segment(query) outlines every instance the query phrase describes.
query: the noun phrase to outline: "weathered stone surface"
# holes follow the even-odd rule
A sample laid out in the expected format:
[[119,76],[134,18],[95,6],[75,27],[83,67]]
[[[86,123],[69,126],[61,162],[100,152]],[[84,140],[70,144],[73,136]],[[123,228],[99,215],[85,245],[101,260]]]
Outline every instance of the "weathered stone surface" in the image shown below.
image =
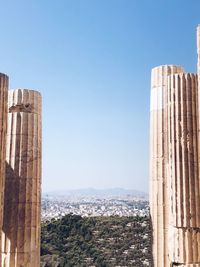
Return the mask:
[[169,180],[169,193],[170,207],[169,212],[170,216],[169,225],[170,223],[169,238],[169,250],[170,260],[174,265],[189,264],[200,264],[200,191],[199,182],[198,159],[198,111],[197,100],[198,98],[197,75],[193,74],[182,74],[169,75],[168,80],[168,95],[166,109],[167,107],[168,127],[168,169],[167,176]]
[[39,267],[40,263],[40,219],[41,197],[41,94],[35,91],[23,89],[18,89],[9,92],[8,105],[8,124],[6,150],[6,176],[4,202],[3,238],[2,259],[2,263],[3,267]]
[[[4,196],[5,176],[5,162],[6,154],[5,156],[6,148],[6,135],[7,115],[7,104],[8,84],[8,78],[9,77],[4,74],[0,73],[0,230],[0,250],[1,248],[2,229],[3,219],[3,200]],[[0,255],[0,264],[1,262],[1,253]]]
[[166,163],[168,152],[167,122],[167,115],[165,107],[166,106],[167,90],[168,75],[183,72],[182,67],[171,65],[164,65],[155,68],[152,70],[151,81],[151,85],[150,130],[150,209],[153,233],[153,257],[154,267],[165,267],[169,266],[168,236],[169,214],[169,205],[168,182],[166,170]]

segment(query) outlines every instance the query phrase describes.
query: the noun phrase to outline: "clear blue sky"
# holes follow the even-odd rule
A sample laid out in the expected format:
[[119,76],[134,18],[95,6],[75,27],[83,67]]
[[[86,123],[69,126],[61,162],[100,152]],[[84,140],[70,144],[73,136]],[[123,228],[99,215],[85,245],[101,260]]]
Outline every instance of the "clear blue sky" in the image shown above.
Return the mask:
[[188,72],[196,72],[196,27],[200,20],[200,0],[73,0],[12,0],[1,1],[0,10],[1,37],[0,42],[0,72],[7,73],[10,77],[10,88],[28,88],[40,90],[43,96],[43,190],[48,191],[52,190],[91,187],[99,188],[120,187],[136,189],[148,191],[149,118],[150,72],[152,67],[162,64],[176,64],[183,65]]

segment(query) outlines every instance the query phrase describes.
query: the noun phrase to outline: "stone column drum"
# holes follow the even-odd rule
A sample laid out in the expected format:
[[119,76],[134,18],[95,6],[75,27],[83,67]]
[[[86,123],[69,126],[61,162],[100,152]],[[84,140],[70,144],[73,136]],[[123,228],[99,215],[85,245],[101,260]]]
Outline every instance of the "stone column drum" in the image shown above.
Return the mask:
[[167,143],[167,114],[165,109],[167,93],[167,79],[170,74],[183,72],[182,67],[171,65],[164,65],[152,69],[151,80],[151,96],[150,119],[150,209],[152,228],[153,235],[152,238],[153,267],[165,267],[169,266],[168,238],[169,212],[169,205],[168,182],[166,170],[166,162],[168,150]]
[[197,75],[193,74],[184,73],[172,75],[168,78],[168,141],[169,141],[168,174],[170,182],[170,215],[169,238],[169,249],[170,259],[172,266],[191,266],[200,267],[200,187],[198,167],[198,115],[197,97],[198,99]]
[[[7,116],[7,105],[8,85],[8,76],[4,74],[0,73],[0,230],[0,250],[1,248],[2,229],[3,219],[3,205],[4,197],[5,177],[5,161],[6,155],[5,157],[6,147],[6,136]],[[1,262],[1,257],[0,259],[0,264]]]
[[8,103],[8,123],[7,136],[6,159],[6,180],[5,185],[3,230],[2,245],[2,267],[40,267],[40,222],[41,200],[41,96],[39,92],[31,90],[22,89],[18,89],[9,92]]

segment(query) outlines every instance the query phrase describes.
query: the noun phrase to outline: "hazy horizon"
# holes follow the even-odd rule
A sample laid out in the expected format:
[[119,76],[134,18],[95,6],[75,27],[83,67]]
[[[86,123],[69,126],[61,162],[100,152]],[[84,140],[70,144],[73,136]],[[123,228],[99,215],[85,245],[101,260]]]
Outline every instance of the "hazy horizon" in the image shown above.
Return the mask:
[[108,191],[117,190],[132,191],[144,193],[149,193],[144,191],[138,190],[133,189],[135,188],[122,188],[118,187],[102,188],[86,187],[78,188],[78,187],[76,188],[68,188],[64,189],[62,188],[49,191],[43,191],[43,195],[44,194],[52,192],[58,192],[75,191],[82,191],[86,190],[103,191]]
[[43,99],[43,174],[42,181],[43,191],[85,187],[102,188],[119,187],[148,192],[149,122],[150,74],[153,67],[163,64],[175,64],[183,66],[187,72],[196,72],[197,57],[196,52],[196,28],[200,20],[199,12],[200,8],[200,2],[195,0],[190,2],[178,0],[159,1],[103,0],[78,0],[42,1],[8,0],[1,3],[1,13],[2,37],[0,45],[0,71],[9,75],[10,79],[10,88],[27,88],[41,91]]

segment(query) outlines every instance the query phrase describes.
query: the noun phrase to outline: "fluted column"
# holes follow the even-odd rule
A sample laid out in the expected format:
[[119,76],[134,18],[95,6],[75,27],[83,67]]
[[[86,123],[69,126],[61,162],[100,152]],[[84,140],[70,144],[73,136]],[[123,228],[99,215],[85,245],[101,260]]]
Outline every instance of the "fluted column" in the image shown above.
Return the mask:
[[168,122],[168,140],[169,144],[168,165],[168,176],[170,183],[169,189],[170,193],[170,211],[169,242],[170,262],[176,266],[195,267],[200,266],[200,187],[198,167],[198,125],[197,86],[197,75],[193,74],[186,74],[185,73],[168,76],[168,96],[167,100]]
[[[6,155],[5,157],[6,147],[6,136],[7,116],[7,104],[8,84],[8,76],[4,74],[0,73],[0,250],[1,248],[2,229],[3,219],[3,201],[4,197],[5,177],[5,161]],[[0,257],[0,264],[1,262],[1,255]]]
[[150,210],[153,234],[152,246],[153,254],[153,261],[154,267],[169,267],[168,244],[168,227],[169,221],[168,217],[169,211],[169,206],[168,183],[166,171],[166,162],[168,150],[167,143],[167,114],[165,110],[165,105],[167,94],[167,78],[170,74],[183,72],[182,67],[171,65],[165,65],[154,68],[152,71],[151,78],[151,102],[150,125]]
[[8,124],[7,137],[6,160],[7,164],[6,169],[6,178],[4,203],[3,240],[3,267],[39,267],[40,263],[40,229],[41,183],[41,95],[37,91],[22,89],[18,89],[9,92],[8,105]]

